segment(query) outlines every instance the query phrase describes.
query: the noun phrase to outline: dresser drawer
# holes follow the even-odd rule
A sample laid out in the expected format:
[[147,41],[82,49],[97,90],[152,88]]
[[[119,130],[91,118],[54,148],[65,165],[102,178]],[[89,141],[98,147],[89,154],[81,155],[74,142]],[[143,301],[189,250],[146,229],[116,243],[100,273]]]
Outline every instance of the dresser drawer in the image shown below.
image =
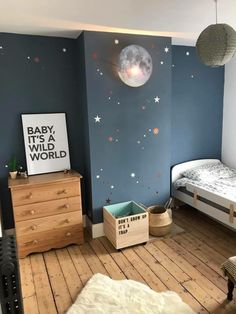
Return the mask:
[[46,184],[42,186],[37,186],[25,188],[16,189],[12,189],[12,197],[13,207],[17,206],[35,203],[48,201],[49,200],[61,199],[62,198],[76,196],[80,195],[80,186],[79,182],[67,182],[69,183]]
[[56,215],[42,218],[38,218],[29,220],[16,222],[15,225],[16,233],[17,237],[35,234],[40,232],[59,229],[61,228],[70,226],[75,225],[82,224],[82,216],[80,211],[75,211],[77,212],[71,212],[69,213]]
[[75,211],[80,211],[81,209],[81,200],[80,196],[74,196],[76,197],[64,198],[45,202],[23,205],[19,206],[15,206],[14,211],[14,216],[15,222],[17,222],[27,220],[31,220],[36,218],[45,217],[57,214],[65,213]]
[[40,232],[29,235],[17,237],[17,243],[19,258],[23,258],[27,255],[34,252],[39,252],[46,251],[53,248],[60,248],[68,245],[73,243],[78,244],[82,244],[84,239],[83,236],[83,228],[82,223],[81,225],[71,226],[63,228],[57,230],[53,230],[44,232]]

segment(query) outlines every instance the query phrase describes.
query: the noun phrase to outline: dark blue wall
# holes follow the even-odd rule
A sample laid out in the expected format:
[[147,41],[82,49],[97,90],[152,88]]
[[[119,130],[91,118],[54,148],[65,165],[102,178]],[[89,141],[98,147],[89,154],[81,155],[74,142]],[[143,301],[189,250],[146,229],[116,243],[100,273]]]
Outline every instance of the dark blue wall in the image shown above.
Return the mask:
[[[92,188],[91,194],[92,202],[92,209],[89,214],[95,224],[102,221],[102,208],[107,202],[115,203],[130,200],[143,203],[147,205],[163,202],[169,197],[170,138],[170,132],[171,70],[171,39],[169,38],[93,32],[84,32],[84,38],[87,100],[91,172]],[[117,77],[117,58],[122,49],[130,44],[136,44],[142,46],[151,54],[153,62],[153,71],[151,79],[144,85],[135,89],[126,85]],[[102,121],[96,123],[94,118],[98,115]],[[160,97],[159,104],[153,100],[156,96]],[[152,132],[155,128],[159,129],[158,136]],[[115,45],[115,38],[120,42]],[[165,52],[167,46],[169,51]],[[134,173],[135,177],[130,176]]]
[[[102,222],[102,207],[109,202],[114,203],[133,199],[146,205],[164,202],[169,197],[169,177],[171,164],[197,158],[220,157],[223,101],[223,68],[211,69],[201,64],[197,59],[194,48],[177,46],[173,46],[173,62],[170,38],[93,32],[85,32],[76,40],[47,37],[17,35],[13,34],[0,34],[0,186],[0,196],[2,200],[5,227],[12,227],[13,222],[10,196],[7,186],[7,170],[4,166],[13,153],[17,156],[20,164],[25,165],[24,145],[20,113],[66,112],[71,161],[72,167],[84,175],[86,207],[87,213],[94,223]],[[153,61],[153,73],[149,81],[142,87],[134,88],[125,85],[117,76],[117,58],[122,48],[132,44],[136,44],[144,47],[151,54]],[[94,119],[97,115],[102,118],[100,123],[95,123]],[[155,96],[161,97],[159,103],[154,101]],[[160,131],[156,136],[152,131],[156,128]],[[165,53],[165,47],[170,49]]]
[[212,68],[206,66],[200,63],[196,54],[195,48],[182,46],[172,46],[172,97],[171,114],[172,118],[171,129],[171,164],[173,165],[188,160],[202,158],[221,158],[221,153],[222,118],[223,112],[223,99],[224,77],[224,67]]
[[81,154],[82,148],[80,126],[81,114],[78,90],[78,83],[76,61],[78,58],[75,40],[47,37],[17,35],[13,34],[5,34],[1,33],[0,36],[0,194],[2,201],[4,224],[6,228],[12,227],[13,223],[10,197],[7,186],[7,170],[4,166],[13,153],[16,155],[20,164],[25,165],[25,160],[23,136],[21,122],[21,113],[60,112],[66,112],[67,116],[67,120],[70,154],[72,167],[83,173],[83,162]]

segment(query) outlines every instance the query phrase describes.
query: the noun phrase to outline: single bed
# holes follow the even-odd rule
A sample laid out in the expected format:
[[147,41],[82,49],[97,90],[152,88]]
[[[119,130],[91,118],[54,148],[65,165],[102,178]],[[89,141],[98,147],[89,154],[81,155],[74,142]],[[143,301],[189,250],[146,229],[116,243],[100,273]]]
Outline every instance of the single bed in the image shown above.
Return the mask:
[[[217,159],[202,159],[185,162],[174,166],[173,165],[171,173],[171,191],[174,198],[195,208],[220,222],[230,228],[236,231],[236,170],[224,166],[227,171],[223,173],[222,178],[221,175],[220,170],[216,170],[218,178],[213,177],[210,169],[217,169],[221,167],[222,163]],[[195,173],[195,169],[204,169],[200,174],[205,174],[200,178],[191,177],[191,172]],[[187,172],[187,177],[184,176]]]

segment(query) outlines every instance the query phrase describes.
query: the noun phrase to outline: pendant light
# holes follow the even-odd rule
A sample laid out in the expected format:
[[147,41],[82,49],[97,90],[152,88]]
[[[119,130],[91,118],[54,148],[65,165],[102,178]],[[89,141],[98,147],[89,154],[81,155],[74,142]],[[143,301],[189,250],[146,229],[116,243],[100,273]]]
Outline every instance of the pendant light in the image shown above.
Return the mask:
[[236,51],[236,32],[232,27],[227,24],[217,24],[217,0],[214,0],[216,9],[216,24],[209,25],[206,29],[204,29],[197,39],[196,46],[198,57],[200,58],[201,62],[208,66],[215,67],[221,66],[225,64],[232,59]]

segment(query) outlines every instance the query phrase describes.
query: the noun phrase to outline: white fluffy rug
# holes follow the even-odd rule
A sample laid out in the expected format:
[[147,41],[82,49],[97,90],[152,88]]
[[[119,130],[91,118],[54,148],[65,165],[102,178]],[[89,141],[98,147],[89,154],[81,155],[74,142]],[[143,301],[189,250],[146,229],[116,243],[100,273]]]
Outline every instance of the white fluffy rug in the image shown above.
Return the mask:
[[101,274],[95,274],[88,282],[77,298],[77,299],[70,309],[68,310],[67,314],[119,314],[117,313],[127,314],[191,314],[195,313],[188,305],[184,303],[180,297],[174,292],[170,291],[159,293],[154,291],[144,284],[131,280],[121,280],[119,281],[113,280],[106,276]]

